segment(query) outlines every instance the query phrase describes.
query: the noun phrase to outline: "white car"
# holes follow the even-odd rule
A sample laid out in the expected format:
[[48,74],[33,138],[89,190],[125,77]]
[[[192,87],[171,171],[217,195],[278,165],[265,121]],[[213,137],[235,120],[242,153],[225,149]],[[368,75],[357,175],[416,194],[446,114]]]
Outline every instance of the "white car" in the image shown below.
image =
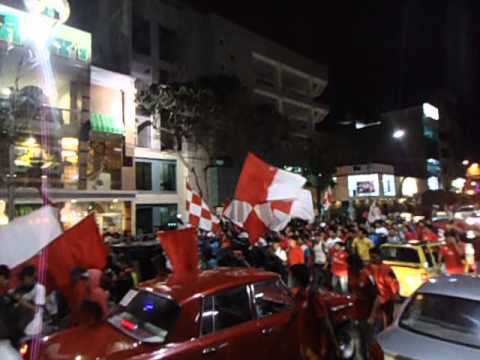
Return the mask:
[[454,214],[454,218],[458,220],[465,220],[470,217],[477,215],[479,211],[478,207],[474,205],[469,205],[465,206],[462,206],[455,210]]
[[480,360],[480,277],[475,276],[461,275],[449,276],[445,275],[434,279],[431,279],[424,285],[410,298],[406,300],[394,324],[378,335],[377,340],[383,351],[386,360]]

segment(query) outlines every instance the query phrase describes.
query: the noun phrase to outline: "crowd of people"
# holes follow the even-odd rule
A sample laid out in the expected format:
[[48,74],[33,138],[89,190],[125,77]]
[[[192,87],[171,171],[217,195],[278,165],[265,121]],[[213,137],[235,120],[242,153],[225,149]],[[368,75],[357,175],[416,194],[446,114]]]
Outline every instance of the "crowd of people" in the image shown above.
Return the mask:
[[[411,240],[430,241],[446,240],[438,259],[445,265],[445,271],[456,273],[475,270],[474,261],[470,257],[463,230],[452,222],[440,229],[427,221],[414,224],[398,219],[387,219],[370,224],[366,222],[362,224],[347,220],[333,220],[328,223],[317,222],[312,224],[294,221],[281,233],[268,232],[253,245],[247,233],[230,224],[223,224],[223,232],[219,234],[201,232],[199,246],[202,270],[223,266],[240,267],[253,266],[278,273],[292,289],[298,285],[293,269],[303,268],[309,279],[303,286],[315,291],[330,290],[345,294],[351,294],[356,300],[355,320],[365,344],[369,342],[369,337],[392,323],[395,303],[399,295],[399,284],[392,269],[381,261],[380,246],[385,243],[401,244]],[[112,307],[119,303],[123,296],[143,279],[138,264],[127,257],[113,254],[109,258],[107,268],[102,270],[77,268],[72,270],[70,286],[62,291],[47,291],[46,285],[38,279],[37,269],[33,266],[26,266],[17,274],[13,274],[6,266],[0,265],[0,340],[1,345],[8,341],[16,348],[23,337],[34,338],[57,329],[97,321],[106,317]],[[169,265],[168,259],[163,259],[164,269],[159,271],[168,271]],[[0,345],[0,351],[8,347]]]

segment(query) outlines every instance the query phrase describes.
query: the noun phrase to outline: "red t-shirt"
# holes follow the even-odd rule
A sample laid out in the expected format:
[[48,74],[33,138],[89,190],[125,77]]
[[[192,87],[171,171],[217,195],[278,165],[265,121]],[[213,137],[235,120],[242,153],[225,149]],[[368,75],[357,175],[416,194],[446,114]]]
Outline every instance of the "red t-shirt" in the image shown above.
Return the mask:
[[444,260],[445,265],[448,272],[454,274],[460,274],[464,273],[464,266],[462,262],[462,256],[454,245],[447,244],[441,248],[441,253]]
[[349,287],[351,290],[354,300],[355,307],[354,308],[354,314],[355,320],[366,320],[370,316],[375,298],[375,288],[371,280],[367,271],[363,270],[357,274],[349,274]]
[[305,263],[304,252],[300,247],[294,247],[289,250],[288,255],[288,262],[289,266],[291,266],[299,264],[303,264]]
[[395,300],[396,297],[399,292],[399,283],[393,271],[390,266],[382,263],[378,264],[370,264],[367,268],[367,273],[373,274],[374,279],[377,289],[380,302],[382,304]]
[[346,251],[342,250],[334,250],[332,253],[332,261],[331,270],[334,275],[339,276],[347,276],[348,274],[348,264],[347,260],[348,258],[348,254]]

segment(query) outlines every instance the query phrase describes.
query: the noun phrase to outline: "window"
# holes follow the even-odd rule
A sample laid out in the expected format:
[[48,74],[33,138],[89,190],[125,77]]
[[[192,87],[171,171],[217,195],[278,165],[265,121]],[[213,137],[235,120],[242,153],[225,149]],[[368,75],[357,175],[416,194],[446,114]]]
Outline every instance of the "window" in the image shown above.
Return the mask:
[[160,169],[159,173],[154,172],[154,176],[159,176],[160,180],[160,191],[176,191],[176,161],[161,161],[159,165],[160,165]]
[[292,306],[292,300],[288,291],[283,287],[279,281],[275,282],[269,282],[254,284],[255,306],[256,313],[258,318],[262,318],[268,316],[279,313]]
[[176,161],[172,160],[156,160],[145,159],[136,162],[136,172],[137,190],[159,192],[173,192],[177,190],[176,181]]
[[132,44],[134,52],[142,55],[150,56],[151,52],[151,42],[150,25],[149,21],[143,18],[138,14],[134,13],[133,17],[132,38]]
[[426,259],[428,264],[428,267],[434,267],[435,263],[434,259],[432,254],[428,248],[428,246],[424,245],[423,244],[422,248]]
[[108,321],[114,326],[121,329],[126,332],[135,339],[149,343],[163,343],[166,339],[170,330],[174,327],[180,313],[180,308],[177,304],[170,300],[161,296],[146,292],[140,292],[135,295],[135,291],[130,291],[121,302],[121,306],[119,312],[112,316]]
[[160,205],[137,205],[136,212],[136,218],[137,234],[151,234],[160,229],[165,230],[175,228],[177,225],[177,219],[178,209],[176,204],[164,204]]
[[477,319],[480,317],[480,302],[472,300],[464,299],[455,297],[430,294],[417,294],[408,306],[400,320],[400,326],[409,330],[449,342],[480,348],[480,330]]
[[417,249],[413,248],[393,247],[382,247],[381,252],[383,261],[384,260],[388,261],[403,262],[419,264],[420,260]]
[[246,287],[240,287],[206,298],[204,302],[202,317],[202,335],[206,335],[212,332],[218,331],[238,325],[252,320],[252,316],[249,298]]
[[177,60],[178,54],[179,41],[176,33],[160,25],[158,26],[159,46],[158,45],[159,53],[158,55],[160,60],[163,60],[169,62],[173,62]]
[[152,190],[152,164],[147,162],[137,162],[136,165],[136,182],[137,190],[141,190],[148,191]]

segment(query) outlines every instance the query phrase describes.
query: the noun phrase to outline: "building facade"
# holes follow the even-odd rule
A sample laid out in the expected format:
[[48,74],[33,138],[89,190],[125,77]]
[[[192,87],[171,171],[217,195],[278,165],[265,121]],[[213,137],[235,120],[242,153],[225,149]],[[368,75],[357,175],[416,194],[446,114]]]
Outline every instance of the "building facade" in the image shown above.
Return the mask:
[[[93,34],[93,63],[97,66],[125,74],[134,78],[137,89],[156,83],[187,82],[203,76],[226,74],[236,76],[249,90],[255,102],[268,105],[288,117],[294,125],[296,135],[304,138],[309,136],[328,112],[328,107],[316,101],[327,85],[327,72],[326,68],[269,40],[251,32],[217,15],[196,10],[180,1],[170,0],[155,1],[149,0],[85,0],[77,1],[71,0],[72,11],[71,24]],[[191,174],[177,156],[167,151],[158,132],[150,126],[144,126],[150,119],[137,112],[133,165],[135,169],[135,185],[136,195],[133,204],[133,230],[144,234],[176,221],[177,215],[185,216],[185,184]],[[216,205],[232,194],[241,166],[239,161],[230,169],[213,169],[204,187],[208,188],[208,203]],[[202,155],[195,151],[187,151],[185,156],[189,162],[202,166]]]

